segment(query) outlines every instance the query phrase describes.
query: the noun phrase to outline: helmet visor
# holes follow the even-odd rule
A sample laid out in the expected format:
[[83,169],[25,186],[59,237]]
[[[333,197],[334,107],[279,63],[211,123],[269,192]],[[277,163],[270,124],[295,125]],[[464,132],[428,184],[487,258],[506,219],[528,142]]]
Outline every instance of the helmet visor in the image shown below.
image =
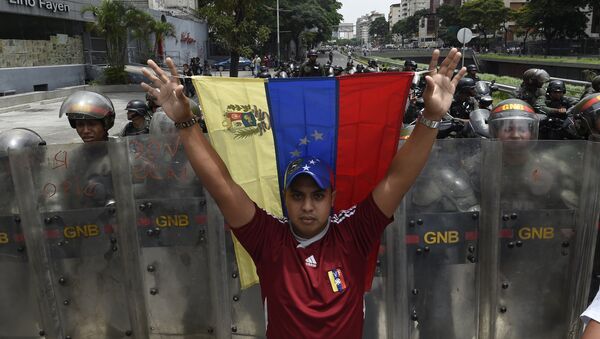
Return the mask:
[[504,141],[513,140],[537,140],[539,132],[539,120],[534,118],[513,116],[503,118],[490,120],[489,124],[491,137]]

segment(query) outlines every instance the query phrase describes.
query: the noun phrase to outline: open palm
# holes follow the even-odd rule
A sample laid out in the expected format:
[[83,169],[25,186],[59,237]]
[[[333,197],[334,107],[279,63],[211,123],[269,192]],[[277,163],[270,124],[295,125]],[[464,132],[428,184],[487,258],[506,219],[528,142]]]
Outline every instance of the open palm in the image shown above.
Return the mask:
[[429,74],[426,78],[427,86],[423,96],[425,107],[426,118],[433,120],[440,120],[451,106],[453,97],[458,81],[463,77],[466,72],[464,67],[453,77],[455,69],[461,59],[461,55],[455,47],[448,54],[438,69],[436,68],[440,54],[439,50],[434,50],[429,67]]
[[161,106],[169,117],[175,122],[182,122],[190,120],[193,116],[187,98],[183,92],[183,87],[179,80],[179,75],[173,60],[167,57],[166,62],[171,74],[164,71],[152,60],[148,60],[148,66],[154,71],[152,72],[145,67],[141,72],[151,81],[152,85],[144,83],[141,84],[145,91],[154,97],[157,104]]

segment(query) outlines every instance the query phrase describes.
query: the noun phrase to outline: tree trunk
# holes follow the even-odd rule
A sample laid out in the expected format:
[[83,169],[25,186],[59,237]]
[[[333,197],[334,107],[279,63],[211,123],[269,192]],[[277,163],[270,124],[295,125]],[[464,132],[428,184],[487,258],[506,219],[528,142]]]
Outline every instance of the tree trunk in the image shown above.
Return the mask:
[[238,72],[239,58],[240,56],[238,52],[234,50],[232,50],[230,54],[230,77],[238,77]]

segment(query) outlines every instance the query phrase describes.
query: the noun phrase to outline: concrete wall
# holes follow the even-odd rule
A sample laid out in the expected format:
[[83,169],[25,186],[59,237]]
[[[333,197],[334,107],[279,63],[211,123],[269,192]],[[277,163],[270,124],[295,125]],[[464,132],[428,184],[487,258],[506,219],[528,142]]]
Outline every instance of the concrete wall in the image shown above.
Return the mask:
[[85,74],[85,68],[83,64],[77,64],[75,65],[66,65],[48,66],[28,67],[0,68],[0,93],[10,90],[14,90],[18,93],[30,92],[33,91],[33,85],[42,84],[48,84],[48,90],[53,90],[59,88],[84,84]]
[[[208,28],[206,23],[190,20],[185,20],[170,16],[166,16],[167,22],[172,23],[175,27],[176,32],[174,38],[170,37],[165,40],[165,51],[169,56],[173,57],[178,64],[189,63],[190,58],[194,57],[198,57],[202,60],[207,57]],[[182,38],[190,38],[196,41],[190,42],[182,41]]]

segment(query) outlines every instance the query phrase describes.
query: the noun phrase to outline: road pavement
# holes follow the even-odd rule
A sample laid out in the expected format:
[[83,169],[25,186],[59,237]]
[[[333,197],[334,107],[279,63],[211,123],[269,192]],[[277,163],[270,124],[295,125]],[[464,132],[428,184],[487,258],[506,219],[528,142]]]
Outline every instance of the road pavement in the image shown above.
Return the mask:
[[[70,143],[81,142],[75,130],[71,128],[66,117],[59,118],[59,111],[62,101],[66,98],[58,98],[47,100],[39,101],[13,107],[8,110],[3,109],[0,113],[0,132],[17,127],[23,127],[31,129],[40,134],[48,144],[66,144]],[[112,136],[118,134],[127,123],[125,108],[128,101],[136,99],[145,100],[145,95],[140,88],[140,92],[114,93],[108,93],[106,94],[112,101],[116,111],[116,116],[115,125],[108,133]],[[347,57],[334,50],[334,60],[333,64],[345,67],[347,61]],[[141,66],[128,66],[128,72],[141,73]],[[328,61],[328,54],[319,55],[318,61],[323,65]],[[230,72],[226,71],[222,72],[213,71],[213,76],[217,77],[221,76],[228,77]],[[251,71],[239,71],[239,77],[252,77]],[[270,69],[271,73],[275,73],[273,69]]]

